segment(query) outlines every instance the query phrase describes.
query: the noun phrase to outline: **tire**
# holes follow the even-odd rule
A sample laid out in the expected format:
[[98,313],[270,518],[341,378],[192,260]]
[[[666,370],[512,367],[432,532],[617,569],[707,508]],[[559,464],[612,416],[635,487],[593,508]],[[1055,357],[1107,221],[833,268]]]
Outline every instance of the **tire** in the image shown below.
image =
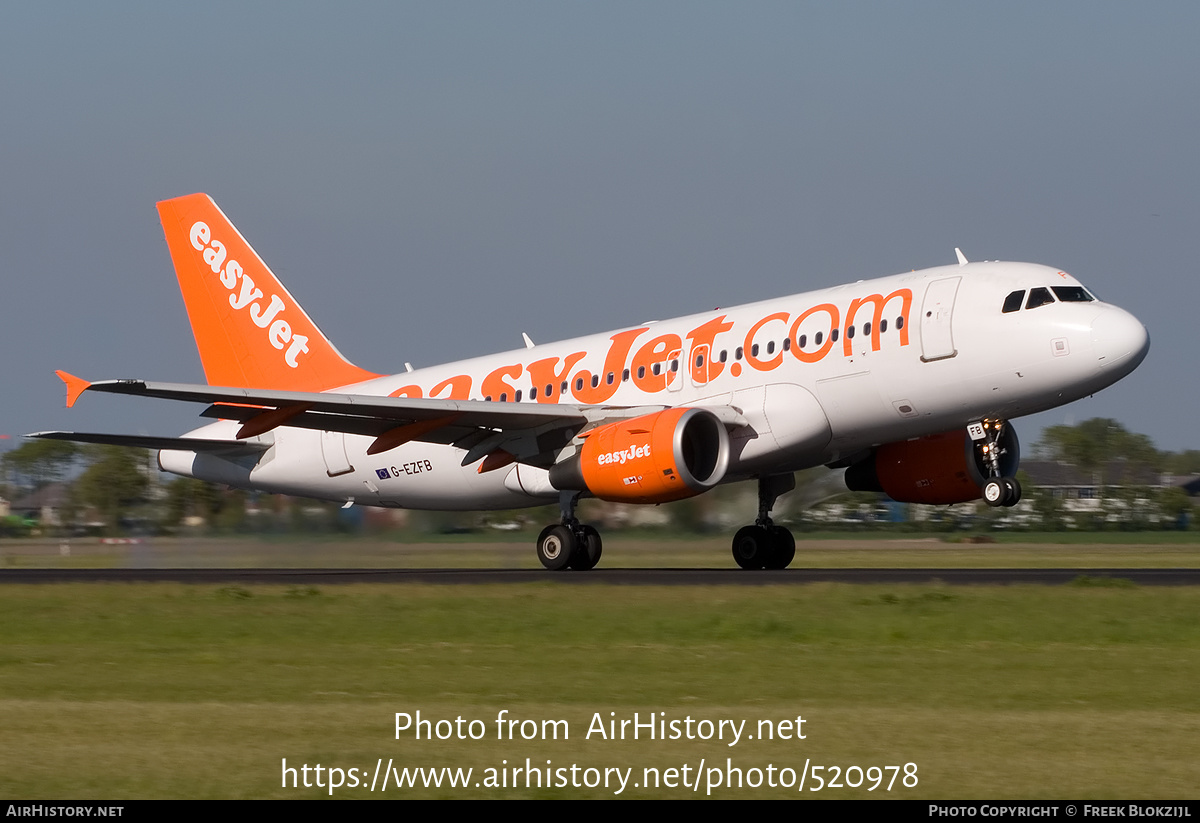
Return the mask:
[[570,529],[562,525],[552,525],[543,530],[539,536],[537,543],[537,551],[538,559],[546,569],[554,571],[564,569],[569,565],[576,550],[577,542],[573,533]]
[[779,570],[787,568],[795,557],[796,548],[794,536],[787,528],[780,526],[773,526],[769,529],[770,547],[764,566],[766,569]]
[[985,484],[982,489],[984,501],[991,507],[998,507],[1004,504],[1008,491],[1002,479],[998,478],[990,478]]
[[602,553],[602,540],[597,530],[589,525],[582,525],[576,535],[577,543],[570,562],[570,568],[579,571],[587,571],[593,569],[600,560]]
[[732,551],[735,561],[742,569],[753,570],[763,569],[770,554],[770,536],[765,528],[755,525],[742,527],[735,535],[732,546]]
[[1020,502],[1022,495],[1022,490],[1018,481],[1014,478],[1003,478],[1002,481],[1005,487],[1006,492],[1004,506],[1009,507],[1015,506]]

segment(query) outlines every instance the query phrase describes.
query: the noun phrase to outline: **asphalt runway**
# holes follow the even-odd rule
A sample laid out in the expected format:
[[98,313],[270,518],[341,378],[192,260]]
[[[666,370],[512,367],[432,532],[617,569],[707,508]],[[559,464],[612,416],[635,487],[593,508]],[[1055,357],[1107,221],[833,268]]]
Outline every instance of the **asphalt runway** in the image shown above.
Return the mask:
[[937,582],[949,585],[1001,585],[1022,584],[1063,585],[1078,581],[1104,586],[1106,581],[1126,581],[1138,585],[1200,585],[1200,568],[1086,568],[1034,569],[892,568],[795,569],[751,572],[735,569],[596,569],[586,572],[531,570],[435,569],[408,570],[398,569],[162,569],[141,568],[130,569],[0,569],[0,583],[132,583],[165,582],[200,584],[253,584],[298,585],[366,583],[472,585],[541,582],[559,584],[662,585],[799,585],[824,582],[868,584],[912,584]]

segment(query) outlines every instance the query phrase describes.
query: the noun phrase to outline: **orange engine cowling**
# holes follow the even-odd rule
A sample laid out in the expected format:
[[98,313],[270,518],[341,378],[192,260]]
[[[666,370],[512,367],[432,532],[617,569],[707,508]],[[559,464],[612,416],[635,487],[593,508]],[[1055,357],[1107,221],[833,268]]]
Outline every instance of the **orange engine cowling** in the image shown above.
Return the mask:
[[550,483],[560,490],[585,490],[598,498],[615,502],[662,503],[694,496],[715,486],[724,477],[730,458],[729,438],[724,426],[712,413],[700,408],[675,408],[636,418],[606,425],[587,433],[585,442],[577,454],[550,469]]
[[[847,487],[853,491],[882,491],[895,501],[928,504],[951,504],[979,499],[988,474],[983,452],[983,441],[971,441],[964,428],[917,439],[881,445],[869,458],[848,467],[845,478]],[[1001,476],[1014,476],[1019,460],[1019,443],[1013,427],[1005,425],[998,442]]]

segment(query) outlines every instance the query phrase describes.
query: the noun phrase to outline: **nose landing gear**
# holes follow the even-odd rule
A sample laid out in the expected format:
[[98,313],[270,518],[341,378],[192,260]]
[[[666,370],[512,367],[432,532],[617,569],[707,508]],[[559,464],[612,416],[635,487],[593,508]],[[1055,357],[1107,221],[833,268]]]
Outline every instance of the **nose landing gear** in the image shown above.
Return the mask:
[[986,482],[983,488],[983,499],[989,506],[996,507],[1004,506],[1009,507],[1015,506],[1021,500],[1022,490],[1020,484],[1015,478],[1007,477],[993,477]]
[[1022,490],[1018,481],[1013,477],[1002,476],[1000,457],[1005,452],[1000,442],[1007,423],[1002,420],[985,420],[968,426],[969,435],[975,442],[984,441],[980,447],[984,464],[988,471],[988,478],[984,483],[982,490],[985,503],[992,507],[1013,507],[1021,500]]

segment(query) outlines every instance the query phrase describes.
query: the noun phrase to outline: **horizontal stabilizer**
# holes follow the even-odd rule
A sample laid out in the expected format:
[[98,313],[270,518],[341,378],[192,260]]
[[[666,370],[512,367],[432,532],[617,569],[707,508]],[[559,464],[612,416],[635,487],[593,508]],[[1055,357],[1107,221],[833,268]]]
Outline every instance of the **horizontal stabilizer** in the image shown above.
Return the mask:
[[30,434],[26,437],[159,450],[176,450],[183,451],[238,454],[251,454],[263,452],[269,448],[270,444],[254,441],[235,441],[208,439],[72,432],[50,431]]

